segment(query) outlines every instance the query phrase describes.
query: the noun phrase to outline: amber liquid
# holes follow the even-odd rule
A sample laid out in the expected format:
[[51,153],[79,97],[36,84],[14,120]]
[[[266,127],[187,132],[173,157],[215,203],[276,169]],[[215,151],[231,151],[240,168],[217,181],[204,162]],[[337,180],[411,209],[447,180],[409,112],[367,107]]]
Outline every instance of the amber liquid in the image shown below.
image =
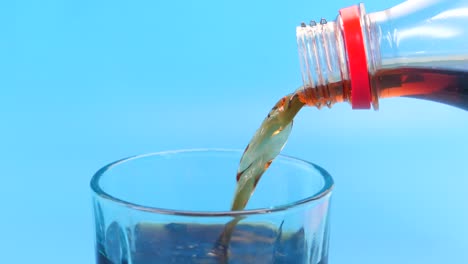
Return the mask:
[[[240,210],[245,207],[263,173],[267,170],[271,163],[285,145],[291,131],[294,117],[304,105],[319,107],[326,105],[330,107],[334,103],[352,100],[350,82],[346,81],[331,83],[324,86],[300,89],[294,93],[286,96],[279,100],[269,113],[247,146],[242,157],[236,177],[238,182],[236,191],[234,196],[232,210]],[[371,85],[375,102],[382,98],[395,97],[410,97],[424,99],[451,105],[468,111],[468,72],[448,70],[408,67],[409,68],[386,69],[376,72],[371,78]],[[238,219],[226,228],[223,240],[225,244],[229,244],[229,237]]]
[[378,92],[379,98],[400,97],[409,97],[423,99],[441,103],[468,110],[468,71],[461,71],[421,68],[400,68],[398,69],[391,69],[378,71],[371,79],[372,84]]
[[[232,210],[239,210],[243,209],[254,191],[260,178],[284,146],[291,131],[294,117],[304,105],[319,107],[326,105],[330,107],[333,103],[351,100],[351,89],[349,80],[340,82],[331,83],[326,86],[315,87],[300,89],[294,93],[286,96],[279,100],[269,113],[247,146],[241,161],[237,174],[238,187],[235,194]],[[371,79],[371,84],[375,97],[373,101],[377,102],[379,99],[391,97],[410,97],[430,100],[454,106],[468,111],[468,72],[421,68],[399,68],[397,69],[386,69],[376,72]]]

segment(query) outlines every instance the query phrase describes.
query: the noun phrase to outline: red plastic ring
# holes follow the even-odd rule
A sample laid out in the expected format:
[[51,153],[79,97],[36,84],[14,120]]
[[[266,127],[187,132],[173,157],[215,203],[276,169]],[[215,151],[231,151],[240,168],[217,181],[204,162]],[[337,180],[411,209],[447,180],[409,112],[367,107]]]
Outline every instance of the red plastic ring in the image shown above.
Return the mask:
[[371,104],[371,94],[369,76],[365,49],[360,19],[360,11],[358,6],[351,6],[340,10],[340,13],[343,24],[343,31],[345,46],[348,55],[347,57],[351,86],[351,104],[353,109],[369,109]]

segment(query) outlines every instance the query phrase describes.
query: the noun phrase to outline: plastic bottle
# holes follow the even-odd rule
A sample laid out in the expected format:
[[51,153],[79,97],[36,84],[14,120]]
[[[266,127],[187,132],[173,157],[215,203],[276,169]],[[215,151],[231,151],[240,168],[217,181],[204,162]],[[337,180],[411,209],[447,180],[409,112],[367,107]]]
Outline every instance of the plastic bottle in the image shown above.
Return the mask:
[[335,21],[312,21],[308,24],[303,23],[297,29],[298,48],[304,85],[300,94],[302,100],[309,105],[320,107],[326,105],[330,107],[337,102],[350,102],[353,109],[369,109],[372,105],[377,111],[380,98],[404,96],[419,98],[440,102],[468,110],[468,0],[416,0],[404,2],[387,10],[366,14],[363,4],[341,9]]

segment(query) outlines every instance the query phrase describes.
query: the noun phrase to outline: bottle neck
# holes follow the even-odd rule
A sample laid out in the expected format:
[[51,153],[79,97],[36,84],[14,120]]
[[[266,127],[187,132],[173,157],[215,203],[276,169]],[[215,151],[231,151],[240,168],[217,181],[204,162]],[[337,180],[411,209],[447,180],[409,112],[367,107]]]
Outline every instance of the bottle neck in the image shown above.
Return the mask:
[[369,78],[369,72],[373,72],[373,62],[368,50],[372,49],[369,44],[369,23],[366,19],[363,5],[342,9],[335,21],[327,22],[324,18],[318,23],[312,21],[308,24],[303,23],[296,31],[298,48],[303,82],[303,87],[299,90],[301,100],[309,106],[315,106],[319,108],[325,105],[329,107],[338,102],[349,102],[354,109],[369,109],[372,102],[375,110],[378,106],[377,97],[371,90]]
[[325,105],[330,107],[335,103],[349,101],[349,86],[346,81],[349,80],[349,75],[345,55],[344,41],[340,23],[334,21],[328,22],[323,18],[319,23],[312,21],[308,24],[303,23],[296,31],[303,85],[300,90],[300,97],[303,102],[310,106],[315,106],[319,108]]

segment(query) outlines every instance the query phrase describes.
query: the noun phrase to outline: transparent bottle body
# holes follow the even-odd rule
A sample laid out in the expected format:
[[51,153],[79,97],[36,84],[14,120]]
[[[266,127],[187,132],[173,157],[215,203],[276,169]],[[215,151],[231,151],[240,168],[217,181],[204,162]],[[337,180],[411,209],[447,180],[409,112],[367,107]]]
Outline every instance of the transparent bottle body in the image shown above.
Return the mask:
[[402,66],[409,67],[425,67],[460,70],[468,70],[467,62],[468,56],[468,0],[463,0],[419,0],[415,1],[407,1],[390,9],[366,15],[369,38],[370,54],[376,70],[384,68],[393,68]]
[[[362,34],[364,39],[372,102],[374,109],[378,109],[378,102],[380,98],[407,96],[437,101],[466,109],[468,108],[468,90],[466,83],[468,68],[468,1],[464,0],[416,0],[405,2],[386,10],[365,14],[364,5],[360,5]],[[303,29],[298,28],[298,42],[301,61],[307,58],[311,61],[326,61],[343,53],[343,58],[339,58],[341,65],[334,68],[335,76],[341,77],[344,96],[340,100],[326,99],[330,101],[351,101],[349,90],[354,89],[346,83],[353,76],[346,76],[349,71],[347,63],[350,51],[346,50],[339,52],[316,52],[317,48],[313,45],[304,45],[300,40],[306,38],[314,38],[323,34],[319,27],[311,34],[305,34]],[[317,90],[306,77],[308,72],[315,72],[316,76],[327,70],[323,67],[312,67],[302,62],[302,67],[305,90]],[[341,26],[336,27],[336,38],[330,42],[338,43],[343,42],[340,38],[343,33],[342,20],[339,15],[334,23]],[[319,59],[314,59],[315,54],[329,58]],[[323,47],[323,42],[316,44]],[[333,46],[339,47],[337,43]]]

